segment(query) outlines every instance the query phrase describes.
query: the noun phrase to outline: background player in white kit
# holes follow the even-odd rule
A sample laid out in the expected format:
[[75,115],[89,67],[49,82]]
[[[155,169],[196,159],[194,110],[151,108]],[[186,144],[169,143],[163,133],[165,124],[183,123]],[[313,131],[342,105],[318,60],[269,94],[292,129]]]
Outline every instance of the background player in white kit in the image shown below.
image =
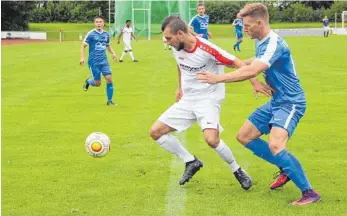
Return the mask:
[[[220,64],[238,67],[243,66],[243,62],[204,39],[192,36],[189,32],[186,24],[176,16],[169,16],[164,21],[162,25],[162,30],[167,41],[173,48],[175,58],[177,62],[179,77],[179,87],[176,93],[176,103],[163,113],[150,129],[150,136],[159,144],[168,151],[176,155],[186,163],[186,168],[179,184],[184,184],[189,181],[196,172],[203,166],[202,162],[191,154],[181,145],[176,137],[169,133],[175,131],[179,132],[187,129],[197,121],[203,131],[205,140],[220,156],[223,160],[229,164],[242,187],[246,190],[252,186],[252,180],[244,170],[237,164],[231,151],[227,145],[219,138],[219,133],[223,130],[219,123],[220,113],[220,106],[225,96],[225,88],[224,84],[215,86],[201,83],[196,79],[196,73],[200,71],[207,71],[211,70],[218,74],[224,73],[224,68],[217,65]],[[254,81],[256,87],[263,88],[263,86],[260,82]]]
[[118,38],[118,44],[120,43],[120,39],[123,35],[124,50],[119,61],[119,62],[123,62],[123,59],[127,53],[128,51],[130,56],[131,57],[133,62],[137,62],[139,61],[135,59],[132,51],[131,42],[132,38],[136,40],[137,42],[137,39],[134,34],[133,28],[131,26],[131,22],[130,20],[126,20],[126,26],[122,29],[120,34]]

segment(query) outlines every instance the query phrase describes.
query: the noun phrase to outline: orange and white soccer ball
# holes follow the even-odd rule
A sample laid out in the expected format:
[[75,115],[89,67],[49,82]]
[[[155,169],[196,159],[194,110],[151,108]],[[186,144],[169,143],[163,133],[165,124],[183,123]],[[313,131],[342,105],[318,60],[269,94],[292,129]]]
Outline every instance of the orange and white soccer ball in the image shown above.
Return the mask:
[[85,143],[85,147],[87,151],[89,154],[90,155],[94,157],[103,157],[107,155],[109,153],[110,149],[110,141],[109,137],[105,134],[101,132],[92,132],[87,138]]

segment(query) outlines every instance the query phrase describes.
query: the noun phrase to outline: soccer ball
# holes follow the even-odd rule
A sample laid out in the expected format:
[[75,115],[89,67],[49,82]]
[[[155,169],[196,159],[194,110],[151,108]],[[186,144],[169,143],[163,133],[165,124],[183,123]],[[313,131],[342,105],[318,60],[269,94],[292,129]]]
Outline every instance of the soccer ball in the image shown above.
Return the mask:
[[101,132],[93,132],[88,136],[86,140],[85,145],[86,150],[89,154],[90,155],[94,157],[102,157],[107,155],[110,150],[110,141],[109,137],[105,134]]

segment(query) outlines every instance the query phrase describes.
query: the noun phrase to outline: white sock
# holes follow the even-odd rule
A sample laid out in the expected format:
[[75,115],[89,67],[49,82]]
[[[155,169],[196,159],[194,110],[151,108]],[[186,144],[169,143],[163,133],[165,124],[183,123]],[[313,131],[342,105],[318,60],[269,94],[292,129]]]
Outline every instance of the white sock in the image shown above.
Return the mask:
[[164,43],[164,49],[167,49],[167,45],[168,44]]
[[134,56],[132,52],[133,51],[129,51],[129,55],[131,56],[132,60],[135,60]]
[[169,152],[174,154],[176,155],[186,163],[194,160],[195,159],[193,155],[192,155],[181,145],[176,137],[170,134],[166,134],[162,136],[156,141],[156,142]]
[[220,143],[219,144],[215,150],[224,161],[228,163],[231,168],[232,168],[233,172],[237,171],[240,167],[237,163],[232,153],[232,152],[229,147],[225,144],[223,140],[220,139]]
[[123,59],[126,55],[127,54],[124,50],[121,56],[120,60],[124,60]]

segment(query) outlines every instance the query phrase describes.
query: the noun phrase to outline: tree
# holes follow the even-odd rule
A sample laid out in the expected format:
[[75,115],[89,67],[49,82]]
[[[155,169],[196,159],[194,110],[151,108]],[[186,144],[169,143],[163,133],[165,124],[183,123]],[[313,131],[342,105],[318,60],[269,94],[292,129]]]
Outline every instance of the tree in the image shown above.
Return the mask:
[[28,23],[30,12],[36,7],[37,3],[38,2],[20,1],[1,1],[1,30],[22,31],[27,31],[28,29]]

